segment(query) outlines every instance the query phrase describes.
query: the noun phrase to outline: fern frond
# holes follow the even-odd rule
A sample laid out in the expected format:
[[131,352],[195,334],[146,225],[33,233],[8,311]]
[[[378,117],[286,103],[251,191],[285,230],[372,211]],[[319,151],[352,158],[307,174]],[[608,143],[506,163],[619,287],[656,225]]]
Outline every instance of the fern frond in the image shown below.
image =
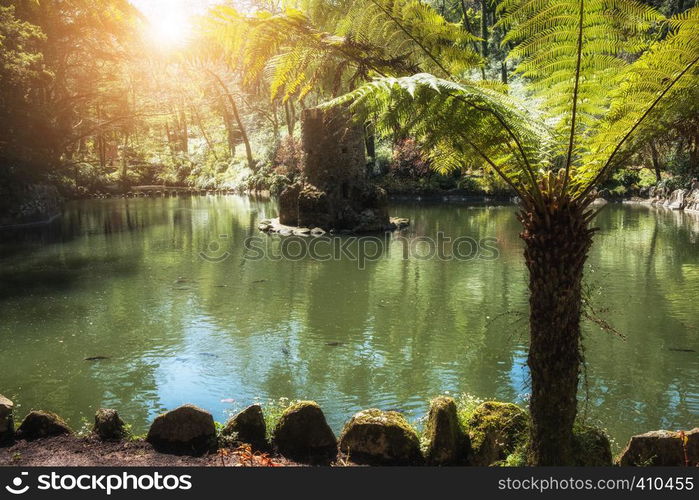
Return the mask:
[[562,117],[558,129],[563,133],[575,128],[582,133],[594,125],[598,116],[594,113],[583,113],[574,117],[573,109],[577,103],[584,103],[590,110],[603,110],[608,104],[608,81],[628,64],[628,59],[650,45],[649,29],[664,18],[652,8],[634,0],[504,0],[497,5],[501,16],[499,26],[508,29],[502,44],[516,44],[508,57],[519,62],[515,70],[529,81],[536,97],[542,100],[542,104],[552,115]]
[[623,156],[625,151],[631,150],[644,133],[653,126],[653,121],[662,121],[664,113],[679,103],[688,102],[699,94],[699,7],[695,7],[668,20],[669,34],[665,39],[652,45],[650,49],[618,75],[611,85],[615,89],[610,94],[611,103],[605,119],[599,123],[596,131],[587,138],[585,145],[588,152],[586,159],[586,168],[578,170],[576,178],[577,184],[585,191],[609,174]]
[[387,53],[394,57],[408,57],[412,64],[422,71],[437,74],[443,77],[451,77],[459,75],[464,71],[481,65],[484,61],[472,48],[472,42],[479,39],[465,30],[461,24],[448,22],[428,4],[417,0],[356,0],[339,26],[338,33],[369,44],[382,46]]
[[459,83],[438,78],[429,74],[419,74],[409,77],[377,79],[339,98],[329,102],[326,106],[348,105],[360,117],[371,115],[376,121],[377,131],[386,134],[401,132],[417,138],[437,155],[437,165],[446,170],[457,164],[456,156],[466,154],[478,157],[492,167],[520,194],[536,191],[536,171],[546,167],[546,158],[540,155],[550,140],[550,132],[514,98],[480,83]]

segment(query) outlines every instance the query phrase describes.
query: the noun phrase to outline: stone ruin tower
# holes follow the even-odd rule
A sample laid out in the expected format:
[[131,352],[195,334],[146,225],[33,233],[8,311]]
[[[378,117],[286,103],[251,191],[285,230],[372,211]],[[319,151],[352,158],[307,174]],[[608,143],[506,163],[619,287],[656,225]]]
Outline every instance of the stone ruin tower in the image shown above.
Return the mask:
[[361,123],[353,122],[347,108],[338,107],[329,109],[315,108],[304,110],[301,117],[302,135],[302,145],[304,156],[301,180],[283,191],[279,198],[280,223],[284,225],[311,228],[319,227],[325,230],[347,230],[355,232],[383,231],[390,228],[385,191],[369,183],[366,163],[364,129]]

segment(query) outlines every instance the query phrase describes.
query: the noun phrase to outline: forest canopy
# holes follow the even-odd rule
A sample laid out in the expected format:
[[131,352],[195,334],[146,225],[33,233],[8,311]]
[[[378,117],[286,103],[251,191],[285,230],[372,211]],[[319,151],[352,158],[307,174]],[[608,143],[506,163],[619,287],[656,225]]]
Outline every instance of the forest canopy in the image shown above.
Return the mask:
[[[2,127],[0,176],[10,182],[46,182],[58,186],[67,198],[98,192],[122,192],[140,184],[279,191],[294,180],[302,157],[298,140],[300,112],[350,92],[375,79],[426,74],[509,94],[518,99],[532,98],[553,117],[567,108],[566,82],[555,81],[556,68],[566,61],[537,50],[537,45],[553,39],[546,20],[556,9],[529,22],[507,15],[514,3],[506,0],[347,0],[180,2],[115,1],[1,0],[0,5],[0,120]],[[446,149],[393,117],[386,121],[368,120],[367,151],[375,180],[390,191],[464,189],[496,194],[509,192],[509,188],[477,154]],[[608,179],[605,187],[615,193],[628,195],[657,184],[683,188],[697,173],[699,157],[699,112],[695,70],[682,88],[693,95],[653,117],[652,124],[639,131],[621,172]],[[594,101],[595,89],[614,84],[622,93],[629,82],[614,82],[615,71],[673,33],[696,2],[691,0],[639,1],[635,25],[623,27],[629,37],[621,51],[584,63],[607,65],[610,79],[586,80],[581,87],[581,127],[596,126],[601,109],[610,103]],[[600,22],[623,22],[614,12],[613,2],[601,2]],[[552,57],[548,77],[538,73],[543,57]],[[620,117],[632,112],[626,107],[614,111]],[[536,95],[527,95],[522,84],[527,82]],[[527,44],[533,30],[543,35]]]

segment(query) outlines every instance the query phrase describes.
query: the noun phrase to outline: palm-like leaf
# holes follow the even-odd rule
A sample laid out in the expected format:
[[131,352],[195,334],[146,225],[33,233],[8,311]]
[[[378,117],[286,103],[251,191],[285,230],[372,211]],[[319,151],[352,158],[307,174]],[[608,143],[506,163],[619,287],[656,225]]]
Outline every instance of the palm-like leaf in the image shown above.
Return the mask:
[[429,5],[418,0],[356,0],[345,18],[340,24],[339,30],[340,34],[367,43],[384,47],[385,51],[395,57],[408,57],[412,64],[422,71],[433,73],[442,77],[452,77],[483,63],[480,57],[472,48],[471,43],[478,38],[465,30],[461,24],[448,22]]
[[225,49],[232,66],[240,67],[246,85],[257,84],[264,77],[270,84],[273,98],[302,98],[312,89],[334,95],[369,79],[371,75],[406,75],[428,70],[451,76],[482,63],[481,59],[467,44],[476,39],[459,25],[448,22],[429,6],[416,0],[359,0],[342,16],[334,33],[319,29],[309,17],[297,10],[289,9],[282,14],[273,15],[264,11],[245,16],[229,6],[214,8],[205,28],[209,35],[218,40]]
[[668,19],[669,34],[664,40],[653,44],[648,51],[618,74],[611,83],[609,111],[593,133],[584,140],[583,145],[587,153],[585,157],[585,168],[578,169],[576,177],[579,185],[585,189],[608,174],[633,149],[635,137],[643,137],[643,132],[656,120],[661,120],[664,112],[675,106],[677,102],[688,102],[688,98],[695,100],[699,86],[699,6]]
[[[698,7],[666,21],[669,33],[664,39],[653,41],[649,33],[655,23],[664,22],[657,12],[633,0],[505,0],[501,5],[502,25],[510,29],[505,40],[515,44],[511,57],[520,60],[517,69],[526,84],[526,93],[534,98],[528,102],[528,113],[522,111],[523,106],[504,92],[475,83],[453,82],[426,75],[395,79],[383,79],[370,83],[334,102],[353,101],[355,108],[377,111],[386,128],[407,127],[441,152],[436,157],[448,158],[448,165],[455,165],[453,153],[476,154],[497,171],[523,198],[543,203],[542,193],[555,185],[558,193],[547,196],[585,196],[607,175],[633,143],[634,134],[643,129],[647,119],[672,104],[672,98],[696,88],[699,51]],[[548,172],[560,167],[564,173],[557,182],[552,181]],[[553,132],[543,125],[553,123]]]
[[377,79],[325,105],[330,106],[346,104],[360,117],[370,114],[376,121],[378,131],[387,134],[399,129],[418,137],[432,149],[436,168],[449,171],[459,165],[458,157],[474,156],[498,172],[514,190],[523,196],[536,190],[536,172],[545,165],[546,157],[539,152],[546,151],[551,140],[551,133],[517,100],[483,82],[460,83],[438,78],[429,74],[419,74],[409,77],[387,78]]

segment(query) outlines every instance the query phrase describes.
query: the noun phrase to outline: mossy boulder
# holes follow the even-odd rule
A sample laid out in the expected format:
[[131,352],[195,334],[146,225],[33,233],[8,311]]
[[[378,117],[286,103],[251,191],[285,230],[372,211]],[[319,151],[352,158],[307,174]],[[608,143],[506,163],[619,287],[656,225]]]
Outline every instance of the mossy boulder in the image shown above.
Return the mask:
[[317,403],[310,401],[302,401],[291,406],[284,411],[273,431],[271,441],[274,448],[285,457],[301,462],[319,464],[331,462],[337,456],[337,441],[332,431],[328,425],[321,409]]
[[632,437],[627,446],[621,454],[618,460],[619,465],[624,466],[683,466],[687,465],[694,466],[699,465],[699,428],[694,429],[683,433],[664,430],[654,431]]
[[31,411],[24,419],[17,431],[17,437],[30,441],[50,437],[61,435],[71,434],[72,431],[65,421],[55,414],[47,411]]
[[484,402],[474,410],[467,422],[471,446],[470,464],[477,466],[488,466],[505,459],[517,450],[522,448],[527,439],[528,431],[528,415],[523,409],[511,403],[491,402]]
[[467,457],[470,451],[470,439],[463,431],[457,415],[457,407],[453,398],[442,396],[432,399],[425,429],[425,459],[429,465],[448,465],[458,463]]
[[147,434],[146,440],[158,451],[175,454],[199,456],[216,450],[217,446],[216,430],[212,414],[193,405],[185,405],[156,417]]
[[95,415],[95,420],[92,433],[100,439],[106,441],[123,439],[127,435],[125,424],[118,414],[117,410],[109,409],[99,409]]
[[351,461],[361,464],[384,465],[408,465],[422,462],[419,439],[416,432],[399,412],[391,411],[383,411],[376,409],[371,409],[357,412],[345,426],[339,441],[339,450],[348,456]]
[[0,445],[12,441],[14,434],[13,412],[14,406],[13,402],[0,394]]
[[249,444],[254,448],[258,449],[262,449],[266,448],[266,425],[262,409],[260,405],[256,404],[248,407],[231,418],[222,430],[222,437],[227,440]]
[[609,439],[605,432],[600,429],[589,426],[576,425],[574,429],[573,442],[573,451],[574,465],[590,467],[599,466],[612,466],[612,458],[611,447]]

